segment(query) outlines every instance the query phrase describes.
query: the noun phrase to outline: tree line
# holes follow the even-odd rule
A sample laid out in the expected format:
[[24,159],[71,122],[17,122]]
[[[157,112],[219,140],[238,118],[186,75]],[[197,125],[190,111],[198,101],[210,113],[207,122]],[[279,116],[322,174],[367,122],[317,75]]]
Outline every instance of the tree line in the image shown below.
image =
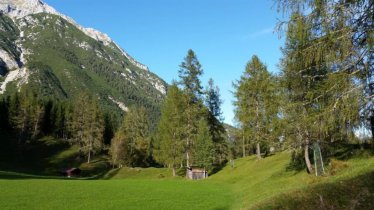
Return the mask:
[[31,89],[26,88],[22,88],[19,92],[15,92],[1,99],[0,104],[0,128],[1,132],[14,133],[17,140],[17,144],[20,148],[24,145],[35,141],[44,136],[51,136],[79,146],[79,155],[87,157],[87,162],[89,163],[93,154],[102,152],[105,143],[110,141],[116,128],[115,123],[116,119],[115,116],[103,112],[95,99],[86,92],[81,93],[74,102],[67,100],[58,100],[51,98],[42,97]]
[[0,102],[0,129],[16,135],[18,145],[23,145],[35,141],[44,136],[53,136],[58,139],[78,146],[80,154],[89,164],[95,154],[109,154],[111,164],[115,167],[127,166],[132,167],[165,166],[172,168],[174,176],[177,168],[195,166],[203,167],[210,170],[225,163],[230,153],[220,107],[222,103],[218,87],[214,85],[213,79],[209,80],[207,87],[203,88],[199,77],[203,74],[202,67],[193,51],[189,50],[186,57],[180,66],[179,79],[170,86],[165,100],[161,110],[161,116],[156,127],[152,123],[151,113],[143,106],[131,106],[120,123],[117,115],[113,115],[103,109],[98,102],[97,97],[91,95],[87,92],[82,92],[77,95],[74,100],[50,98],[48,96],[39,94],[35,89],[24,86],[18,91],[3,96]]
[[110,151],[113,165],[120,166],[124,165],[129,166],[134,166],[145,165],[151,161],[173,169],[173,175],[176,176],[176,169],[193,166],[204,167],[207,171],[225,163],[227,160],[229,152],[228,144],[226,140],[226,132],[222,122],[221,101],[218,87],[214,85],[213,79],[209,81],[208,86],[204,89],[201,84],[200,77],[203,73],[201,65],[193,51],[189,50],[187,55],[184,59],[180,66],[179,75],[179,81],[175,81],[168,89],[167,95],[161,109],[161,117],[154,134],[149,133],[149,124],[146,119],[144,110],[138,109],[132,114],[128,114],[122,126],[113,138]]
[[180,66],[178,80],[173,82],[168,88],[167,95],[161,108],[161,115],[156,126],[152,125],[149,111],[143,107],[130,107],[122,121],[101,108],[94,96],[82,92],[75,101],[51,99],[45,96],[41,97],[33,91],[26,88],[2,98],[0,102],[0,128],[16,132],[18,144],[24,144],[45,135],[51,135],[79,146],[80,154],[86,157],[88,163],[96,153],[106,153],[110,154],[110,162],[114,167],[131,166],[163,166],[172,168],[174,176],[178,168],[197,166],[210,170],[223,165],[229,159],[255,153],[260,160],[271,149],[276,150],[293,149],[292,162],[303,162],[308,172],[313,172],[310,148],[318,142],[324,149],[335,150],[337,146],[350,142],[355,139],[354,132],[360,127],[368,127],[374,134],[373,69],[373,2],[368,0],[338,1],[324,1],[316,0],[302,1],[278,0],[279,9],[287,14],[288,20],[280,23],[280,29],[285,29],[285,44],[282,50],[283,55],[280,61],[280,73],[276,75],[269,72],[265,64],[255,55],[248,62],[242,76],[234,84],[236,128],[229,128],[235,131],[228,133],[222,121],[221,100],[218,88],[211,79],[205,89],[202,85],[200,79],[203,69],[194,51],[190,49]]

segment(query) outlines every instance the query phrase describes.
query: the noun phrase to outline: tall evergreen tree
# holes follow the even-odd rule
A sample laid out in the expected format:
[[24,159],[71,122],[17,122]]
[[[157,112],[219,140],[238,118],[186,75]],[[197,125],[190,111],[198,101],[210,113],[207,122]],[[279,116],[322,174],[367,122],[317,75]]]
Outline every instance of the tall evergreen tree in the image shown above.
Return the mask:
[[176,167],[182,164],[184,159],[185,143],[185,128],[186,120],[184,112],[186,108],[186,97],[178,87],[175,83],[169,87],[167,95],[161,110],[161,118],[157,128],[157,137],[155,143],[155,149],[154,153],[155,159],[159,162],[172,168],[174,177],[176,174]]
[[209,128],[207,123],[203,118],[199,123],[198,132],[194,147],[195,147],[194,154],[194,165],[201,167],[203,167],[206,169],[211,169],[213,162],[213,161],[215,150],[212,137],[210,134]]
[[111,140],[111,147],[110,152],[112,159],[112,165],[141,166],[147,166],[148,162],[147,161],[149,155],[150,139],[150,122],[148,116],[144,107],[140,107],[140,108],[133,106],[128,111],[122,125]]
[[270,134],[274,129],[272,122],[278,113],[278,109],[275,97],[275,88],[272,76],[267,70],[265,65],[259,60],[257,56],[253,56],[247,65],[244,74],[238,82],[234,86],[236,89],[235,95],[237,100],[233,103],[236,107],[236,117],[241,126],[243,134],[243,138],[251,138],[256,146],[257,159],[261,159],[260,143],[268,141],[272,138]]
[[[309,59],[318,56],[323,55],[323,61],[328,68],[333,70],[337,76],[333,75],[329,80],[340,79],[347,81],[354,79],[362,81],[358,87],[356,80],[354,85],[345,85],[345,89],[339,94],[334,103],[341,106],[348,101],[342,100],[355,94],[365,93],[364,97],[355,97],[361,104],[361,112],[364,123],[370,125],[374,134],[374,79],[373,75],[374,61],[373,45],[374,23],[374,3],[370,0],[332,1],[308,0],[297,1],[289,0],[278,0],[279,9],[285,12],[298,13],[303,19],[307,21],[310,33],[313,33],[313,41],[309,42],[307,47],[304,47],[302,51],[305,55],[309,55]],[[287,22],[295,22],[292,19]],[[352,122],[346,122],[352,125]]]
[[70,129],[71,137],[72,142],[77,143],[80,147],[80,152],[87,156],[87,162],[90,163],[92,155],[102,150],[103,142],[103,137],[104,127],[103,117],[97,102],[93,100],[91,96],[84,92],[80,95],[78,100],[71,114],[70,120],[70,124],[69,129]]
[[127,145],[125,145],[129,147],[129,157],[124,157],[129,159],[132,166],[143,166],[147,165],[148,151],[150,143],[150,122],[148,116],[144,107],[137,108],[133,106],[128,111],[123,123],[122,128],[125,135]]
[[210,135],[214,143],[215,151],[215,159],[214,163],[221,164],[227,159],[228,153],[228,146],[225,140],[226,131],[222,121],[223,121],[222,113],[221,109],[222,101],[220,97],[220,94],[218,86],[215,86],[212,78],[208,82],[208,86],[205,91],[205,106],[207,107],[208,111],[207,121],[208,123]]
[[205,115],[201,95],[203,92],[199,76],[201,76],[203,72],[201,65],[196,56],[194,52],[190,49],[187,54],[180,66],[179,74],[180,80],[179,84],[181,85],[183,92],[187,98],[187,105],[185,111],[187,121],[185,130],[186,154],[186,163],[187,167],[189,167],[193,158],[190,157],[192,153],[194,141],[196,139],[198,124],[199,120]]
[[[336,135],[337,133],[345,135],[351,133],[357,121],[358,111],[358,89],[354,88],[354,81],[350,72],[339,70],[341,62],[337,59],[329,60],[329,57],[335,49],[316,49],[312,47],[315,42],[323,41],[325,37],[318,34],[310,27],[311,22],[300,13],[293,13],[288,26],[286,44],[283,50],[284,57],[281,65],[289,102],[285,112],[287,121],[291,126],[289,137],[293,138],[293,147],[298,147],[303,146],[304,150],[304,159],[309,172],[313,172],[313,168],[309,159],[309,148],[313,142],[321,141],[332,142],[337,140]],[[342,140],[347,140],[347,137],[338,137]]]
[[179,74],[180,82],[179,82],[183,89],[187,94],[189,97],[191,101],[191,103],[195,102],[199,99],[201,98],[202,90],[201,82],[199,78],[203,73],[203,70],[199,61],[198,60],[194,51],[190,49],[187,54],[180,66]]

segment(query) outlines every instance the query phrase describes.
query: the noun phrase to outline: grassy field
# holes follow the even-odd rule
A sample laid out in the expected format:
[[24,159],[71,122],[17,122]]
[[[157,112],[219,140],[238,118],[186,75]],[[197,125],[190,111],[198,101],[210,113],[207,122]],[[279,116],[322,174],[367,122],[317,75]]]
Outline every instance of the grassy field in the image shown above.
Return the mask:
[[[196,181],[185,180],[183,177],[173,178],[170,170],[157,168],[125,168],[109,170],[106,174],[94,179],[64,179],[52,174],[47,176],[5,171],[0,172],[0,209],[281,209],[374,209],[374,157],[369,155],[352,158],[346,161],[333,160],[327,167],[327,174],[322,177],[316,177],[308,174],[304,171],[297,172],[285,170],[291,156],[288,151],[257,161],[253,156],[235,160],[234,166],[228,165],[221,171],[206,180]],[[73,149],[69,149],[64,152],[54,154],[52,159],[47,159],[49,164],[53,161],[59,162],[63,159],[71,156]]]
[[15,180],[0,180],[0,203],[1,209],[103,209],[228,209],[233,200],[233,196],[228,185],[209,182],[201,182],[164,180],[71,180],[32,179],[19,179]]
[[[374,199],[374,157],[362,157],[362,156],[345,161],[333,160],[326,168],[326,175],[321,177],[316,177],[312,175],[308,175],[305,171],[296,172],[286,170],[290,155],[287,151],[282,153],[272,156],[259,161],[253,156],[236,160],[234,167],[226,167],[217,174],[211,177],[210,180],[230,184],[236,199],[232,208],[239,209],[245,208],[252,209],[320,209],[323,204],[325,209],[346,209],[358,202],[358,196],[362,200]],[[374,205],[370,202],[364,202],[361,209],[374,209]]]

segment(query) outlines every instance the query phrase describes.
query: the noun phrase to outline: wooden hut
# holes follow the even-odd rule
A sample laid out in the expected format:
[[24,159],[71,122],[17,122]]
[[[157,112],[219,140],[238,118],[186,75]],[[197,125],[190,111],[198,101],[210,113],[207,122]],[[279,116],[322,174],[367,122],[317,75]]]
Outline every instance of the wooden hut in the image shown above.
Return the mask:
[[200,179],[204,179],[208,177],[208,175],[207,171],[203,168],[201,168],[192,166],[187,168],[186,177],[189,179],[196,180]]

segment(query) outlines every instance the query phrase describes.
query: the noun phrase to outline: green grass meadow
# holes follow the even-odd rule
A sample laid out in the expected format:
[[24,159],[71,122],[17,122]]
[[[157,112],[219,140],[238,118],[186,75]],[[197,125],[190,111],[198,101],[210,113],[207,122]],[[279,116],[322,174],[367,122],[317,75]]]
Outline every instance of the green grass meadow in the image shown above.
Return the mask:
[[27,179],[17,180],[0,180],[1,193],[0,194],[0,205],[2,209],[229,209],[233,199],[231,191],[228,185],[209,182],[196,182],[180,180],[75,180],[28,179]]
[[[104,168],[102,157],[95,159],[91,166],[82,161],[80,167],[86,170],[92,170],[83,178],[63,178],[55,174],[51,169],[53,165],[62,166],[63,160],[70,160],[76,152],[76,148],[72,147],[60,152],[53,152],[49,151],[45,158],[37,157],[31,158],[23,164],[15,164],[0,172],[0,209],[146,209],[273,209],[374,209],[374,158],[370,155],[363,155],[345,160],[331,160],[326,167],[326,175],[321,177],[310,176],[304,171],[290,171],[286,169],[290,159],[290,153],[286,151],[266,158],[259,161],[253,156],[237,159],[233,165],[229,164],[217,173],[204,180],[193,181],[180,177],[171,177],[171,170],[163,168],[127,168],[115,169],[107,168],[106,173],[96,176],[90,176]],[[22,167],[29,164],[31,168],[42,168],[42,162],[48,169],[39,173],[35,170],[22,172]],[[60,146],[45,138],[42,142],[52,148]],[[34,163],[39,158],[41,163]]]

